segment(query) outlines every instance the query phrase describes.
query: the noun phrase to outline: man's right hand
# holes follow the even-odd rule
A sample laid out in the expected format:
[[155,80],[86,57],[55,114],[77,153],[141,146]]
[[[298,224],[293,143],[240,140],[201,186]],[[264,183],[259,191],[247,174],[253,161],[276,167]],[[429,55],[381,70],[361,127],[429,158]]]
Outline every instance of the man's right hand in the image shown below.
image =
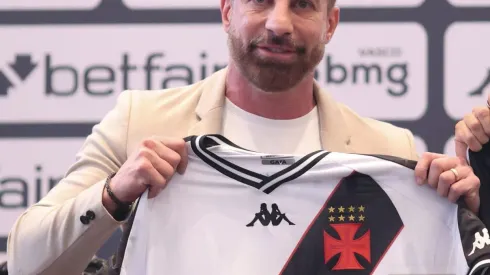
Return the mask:
[[[128,159],[121,167],[109,184],[115,196],[122,202],[133,202],[149,188],[149,198],[154,198],[166,185],[176,171],[182,175],[186,168],[188,159],[187,154],[187,148],[184,139],[154,137],[143,141],[139,147]],[[109,212],[114,213],[116,206],[104,188],[103,200],[103,204]]]
[[[457,123],[455,129],[455,145],[456,155],[462,159],[466,159],[466,152],[468,148],[474,152],[477,152],[481,150],[483,145],[489,142],[490,132],[490,108],[487,106],[478,106],[473,109],[471,113],[465,115],[464,119]],[[488,102],[490,102],[490,94],[488,97]]]

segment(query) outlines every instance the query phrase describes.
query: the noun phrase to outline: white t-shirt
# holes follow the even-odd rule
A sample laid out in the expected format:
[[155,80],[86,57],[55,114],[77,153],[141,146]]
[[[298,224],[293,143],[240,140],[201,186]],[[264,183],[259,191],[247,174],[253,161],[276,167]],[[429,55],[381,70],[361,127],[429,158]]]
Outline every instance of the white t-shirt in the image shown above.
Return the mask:
[[223,135],[236,144],[240,146],[252,150],[272,154],[306,154],[321,148],[318,111],[317,106],[307,114],[299,118],[287,120],[280,120],[270,119],[255,115],[245,111],[234,104],[230,100],[226,99],[224,110]]

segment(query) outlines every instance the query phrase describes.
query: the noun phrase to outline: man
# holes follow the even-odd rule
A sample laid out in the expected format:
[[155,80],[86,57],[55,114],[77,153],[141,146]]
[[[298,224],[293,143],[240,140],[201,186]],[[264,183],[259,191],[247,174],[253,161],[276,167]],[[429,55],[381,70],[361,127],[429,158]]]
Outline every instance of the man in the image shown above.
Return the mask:
[[479,214],[480,218],[487,226],[490,225],[490,146],[489,142],[490,134],[490,95],[488,95],[486,106],[482,105],[475,108],[456,124],[455,129],[455,147],[456,155],[463,161],[469,161],[474,173],[478,176],[482,183],[481,188],[479,191],[482,202]]
[[[95,253],[115,230],[126,221],[132,203],[149,187],[149,197],[154,197],[169,183],[174,172],[184,173],[187,162],[186,146],[182,138],[192,135],[220,133],[235,143],[247,149],[269,153],[304,154],[320,148],[331,151],[389,155],[410,159],[417,159],[413,136],[408,130],[359,116],[347,107],[335,101],[314,82],[313,71],[324,55],[324,46],[331,40],[339,20],[339,10],[332,0],[278,0],[274,1],[254,0],[221,0],[221,11],[224,30],[228,33],[230,58],[228,67],[193,85],[161,91],[126,91],[121,94],[116,105],[92,131],[63,180],[38,203],[27,210],[13,226],[8,242],[9,270],[12,274],[80,274]],[[479,208],[478,181],[468,166],[460,165],[458,158],[448,158],[435,154],[426,154],[420,160],[415,173],[421,184],[428,183],[442,195],[453,201],[464,194],[467,202],[475,212]]]

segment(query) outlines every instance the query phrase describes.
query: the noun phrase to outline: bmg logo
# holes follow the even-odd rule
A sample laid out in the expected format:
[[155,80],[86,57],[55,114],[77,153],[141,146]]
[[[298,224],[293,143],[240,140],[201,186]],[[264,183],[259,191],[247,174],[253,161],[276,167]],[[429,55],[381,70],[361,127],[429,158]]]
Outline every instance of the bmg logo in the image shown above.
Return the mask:
[[[407,78],[409,75],[407,62],[395,62],[387,64],[382,64],[379,62],[364,62],[361,60],[350,64],[344,63],[339,60],[334,61],[334,57],[331,55],[327,55],[325,62],[325,74],[324,78],[326,84],[333,84],[338,85],[342,84],[363,85],[368,85],[373,84],[380,85],[387,83],[386,91],[389,95],[398,97],[406,94],[408,90]],[[315,75],[318,79],[318,70]]]
[[[365,48],[358,51],[359,55],[356,61],[343,61],[339,58],[331,54],[327,54],[325,58],[323,79],[327,85],[336,85],[349,84],[357,87],[375,85],[386,85],[386,92],[391,96],[397,97],[405,95],[408,91],[409,87],[407,80],[409,77],[409,67],[408,62],[400,59],[402,54],[401,49],[395,48]],[[315,73],[315,78],[320,79],[318,69]]]

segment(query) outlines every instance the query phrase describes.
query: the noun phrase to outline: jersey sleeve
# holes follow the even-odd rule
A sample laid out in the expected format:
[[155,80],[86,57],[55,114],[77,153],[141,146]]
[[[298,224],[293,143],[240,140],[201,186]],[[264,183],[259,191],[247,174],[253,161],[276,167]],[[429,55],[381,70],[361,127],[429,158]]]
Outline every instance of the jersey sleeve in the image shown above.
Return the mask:
[[458,209],[458,226],[463,249],[469,269],[467,275],[490,275],[490,239],[488,229],[480,219],[468,209],[461,205]]
[[480,180],[480,189],[479,193],[480,197],[480,208],[479,217],[487,227],[490,227],[490,142],[483,146],[482,150],[478,152],[472,152],[470,149],[468,152],[468,159],[471,166],[475,174]]

